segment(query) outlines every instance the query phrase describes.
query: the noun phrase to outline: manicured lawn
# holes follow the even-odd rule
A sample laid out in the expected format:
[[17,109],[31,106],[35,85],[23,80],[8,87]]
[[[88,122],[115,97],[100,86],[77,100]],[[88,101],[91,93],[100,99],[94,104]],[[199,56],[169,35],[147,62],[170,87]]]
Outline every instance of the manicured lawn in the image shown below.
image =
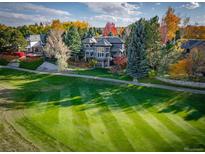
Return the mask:
[[[46,75],[40,75],[6,69],[0,69],[0,109],[4,114],[8,122],[12,124],[15,129],[32,143],[38,147],[40,151],[193,151],[205,151],[205,105],[204,103],[205,95],[199,95],[188,93],[170,91],[153,88],[147,88],[128,85],[115,85],[107,82],[67,77]],[[0,130],[5,125],[3,121],[0,125]]]
[[179,85],[165,82],[158,80],[159,79],[144,77],[146,78],[143,78],[139,79],[139,82],[144,83],[148,83],[157,84],[171,86],[184,88],[188,88],[201,90],[205,90],[205,88],[195,87],[187,86],[183,85]]
[[108,69],[100,68],[94,68],[96,69],[86,70],[77,70],[72,73],[75,73],[85,75],[90,75],[99,77],[110,78],[123,80],[127,80],[131,81],[132,79],[132,77],[125,75],[127,74],[123,74],[111,73]]

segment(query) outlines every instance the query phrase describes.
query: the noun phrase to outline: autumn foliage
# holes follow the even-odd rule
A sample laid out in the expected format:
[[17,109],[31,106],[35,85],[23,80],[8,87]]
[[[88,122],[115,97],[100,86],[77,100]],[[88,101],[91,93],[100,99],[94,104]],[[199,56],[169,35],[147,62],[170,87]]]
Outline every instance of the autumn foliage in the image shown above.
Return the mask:
[[126,67],[127,63],[127,57],[122,55],[123,56],[119,56],[115,57],[113,61],[115,62],[113,63],[117,65],[119,69],[124,69]]
[[112,23],[108,22],[103,30],[103,36],[108,36],[112,33],[113,36],[115,36],[119,33],[117,33],[117,28],[116,28],[114,23]]
[[180,30],[179,29],[180,20],[181,20],[178,16],[174,14],[174,9],[170,7],[169,7],[165,17],[164,20],[166,24],[167,28],[167,39],[171,41],[174,37],[175,39],[176,33],[176,31]]
[[186,78],[189,76],[189,72],[190,62],[188,59],[184,59],[182,60],[181,60],[176,63],[171,65],[170,67],[169,74],[170,74],[172,78],[178,79],[183,78],[181,79]]
[[184,28],[183,28],[185,35],[184,33],[184,38],[187,39],[205,39],[205,26],[188,26]]
[[60,20],[53,20],[51,25],[52,29],[56,30],[60,30],[60,31],[64,30],[62,23],[61,24]]

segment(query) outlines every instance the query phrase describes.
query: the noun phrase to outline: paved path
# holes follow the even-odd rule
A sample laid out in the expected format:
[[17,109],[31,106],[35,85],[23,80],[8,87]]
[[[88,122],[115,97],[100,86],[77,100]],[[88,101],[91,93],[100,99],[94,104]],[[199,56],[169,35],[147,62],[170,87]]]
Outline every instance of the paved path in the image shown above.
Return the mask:
[[116,83],[125,84],[130,84],[138,86],[142,86],[149,87],[157,88],[169,90],[176,91],[188,92],[198,94],[205,94],[205,90],[199,90],[195,89],[187,88],[178,87],[170,86],[155,84],[145,83],[141,83],[133,81],[128,81],[115,79],[99,77],[87,75],[71,74],[66,73],[52,72],[42,72],[34,70],[30,70],[21,68],[17,68],[8,66],[0,66],[0,68],[8,68],[23,71],[35,73],[42,74],[48,74],[64,76],[75,77],[90,79],[105,81]]

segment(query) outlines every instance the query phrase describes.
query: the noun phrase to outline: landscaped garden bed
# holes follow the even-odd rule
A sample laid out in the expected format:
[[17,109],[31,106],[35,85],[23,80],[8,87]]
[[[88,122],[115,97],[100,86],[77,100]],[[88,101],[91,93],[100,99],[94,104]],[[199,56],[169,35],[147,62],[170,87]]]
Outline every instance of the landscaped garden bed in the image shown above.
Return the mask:
[[43,58],[39,57],[28,57],[26,58],[21,60],[20,63],[20,67],[23,68],[28,69],[35,70],[44,62]]

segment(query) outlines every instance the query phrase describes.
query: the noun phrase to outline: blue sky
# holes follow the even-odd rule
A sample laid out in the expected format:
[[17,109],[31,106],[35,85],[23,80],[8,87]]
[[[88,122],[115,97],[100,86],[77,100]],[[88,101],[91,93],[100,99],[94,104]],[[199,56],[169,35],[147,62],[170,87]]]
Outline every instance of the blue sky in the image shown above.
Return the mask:
[[47,2],[43,3],[37,2],[33,3],[29,2],[25,3],[12,2],[8,3],[0,3],[0,23],[13,26],[17,26],[26,24],[30,24],[42,22],[49,22],[54,19],[59,19],[62,21],[72,21],[81,20],[89,22],[90,26],[102,27],[108,22],[114,22],[118,26],[125,26],[136,21],[137,20],[142,17],[147,18],[147,19],[157,15],[162,18],[166,12],[167,8],[170,6],[174,8],[177,15],[178,15],[182,18],[189,17],[191,18],[190,23],[193,24],[197,23],[201,25],[205,25],[205,3],[201,3],[195,2],[192,3],[188,2],[177,2],[173,3],[169,2],[159,2],[161,3],[154,2],[150,3],[146,2],[132,3],[127,2],[111,3],[106,2],[96,3],[85,3],[63,2]]

